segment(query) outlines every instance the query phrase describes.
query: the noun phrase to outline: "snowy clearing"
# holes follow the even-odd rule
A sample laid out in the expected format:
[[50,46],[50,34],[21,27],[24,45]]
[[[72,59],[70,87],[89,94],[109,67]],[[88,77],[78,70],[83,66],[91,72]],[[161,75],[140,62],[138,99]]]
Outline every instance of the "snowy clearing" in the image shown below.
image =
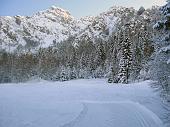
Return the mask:
[[0,85],[0,127],[164,127],[163,122],[165,113],[167,113],[161,102],[160,97],[148,86],[153,82],[147,81],[139,83],[126,85],[113,85],[106,83],[106,80],[102,79],[90,79],[88,80],[76,80],[64,82],[48,82],[44,81],[38,82],[32,82],[16,84],[4,84]]

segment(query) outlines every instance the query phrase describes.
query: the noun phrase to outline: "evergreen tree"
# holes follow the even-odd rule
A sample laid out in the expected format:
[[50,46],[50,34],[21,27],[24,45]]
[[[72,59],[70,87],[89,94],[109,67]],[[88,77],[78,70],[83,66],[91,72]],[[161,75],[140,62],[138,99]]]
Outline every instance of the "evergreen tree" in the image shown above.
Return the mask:
[[129,35],[130,31],[129,24],[126,24],[124,33],[124,37],[121,47],[122,45],[121,52],[121,57],[119,66],[120,70],[119,68],[118,81],[120,83],[128,83],[128,78],[129,80],[131,66],[132,60],[132,53],[131,48],[132,42],[130,41],[130,37]]
[[162,13],[164,16],[154,27],[157,31],[158,35],[154,37],[155,43],[155,48],[156,50],[154,56],[154,60],[152,63],[151,69],[150,70],[151,74],[151,78],[155,80],[158,80],[158,83],[162,89],[164,91],[170,95],[170,60],[170,1],[166,1],[169,2],[164,6],[161,9]]

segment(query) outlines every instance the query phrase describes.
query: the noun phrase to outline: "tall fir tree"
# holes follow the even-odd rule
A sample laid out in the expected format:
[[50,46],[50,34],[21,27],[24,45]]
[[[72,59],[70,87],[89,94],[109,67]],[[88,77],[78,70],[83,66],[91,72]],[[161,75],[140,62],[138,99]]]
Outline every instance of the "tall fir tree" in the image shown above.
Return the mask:
[[121,47],[121,57],[119,66],[120,70],[119,68],[118,81],[120,83],[128,83],[129,78],[130,74],[131,67],[132,61],[132,53],[131,49],[132,51],[131,47],[132,43],[130,40],[130,24],[126,24],[125,27],[124,33],[124,37]]

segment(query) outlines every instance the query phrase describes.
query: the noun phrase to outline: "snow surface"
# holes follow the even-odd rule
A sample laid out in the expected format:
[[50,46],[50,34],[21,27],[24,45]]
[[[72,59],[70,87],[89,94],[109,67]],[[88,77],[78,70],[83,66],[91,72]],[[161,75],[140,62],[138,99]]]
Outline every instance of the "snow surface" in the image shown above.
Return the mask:
[[148,86],[153,82],[147,81],[139,83],[126,85],[121,85],[117,84],[113,85],[106,83],[106,80],[102,79],[90,79],[88,80],[76,80],[65,82],[53,82],[41,81],[16,84],[4,84],[0,85],[0,127],[163,127],[163,116],[166,112],[161,102],[160,97]]

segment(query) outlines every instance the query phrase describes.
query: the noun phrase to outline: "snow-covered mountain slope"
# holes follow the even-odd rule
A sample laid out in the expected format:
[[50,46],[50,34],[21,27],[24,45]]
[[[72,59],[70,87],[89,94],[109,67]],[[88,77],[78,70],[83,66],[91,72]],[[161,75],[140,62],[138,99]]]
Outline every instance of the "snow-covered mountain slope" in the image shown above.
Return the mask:
[[[1,44],[0,50],[4,49],[9,52],[12,51],[22,52],[23,51],[34,51],[40,47],[45,48],[50,46],[61,41],[66,40],[70,37],[74,37],[77,41],[81,40],[85,38],[90,38],[94,42],[96,37],[97,38],[105,39],[111,35],[113,31],[115,31],[117,26],[123,24],[122,18],[123,19],[131,20],[137,12],[134,8],[116,7],[114,6],[107,11],[102,13],[97,16],[92,16],[86,17],[79,19],[74,18],[69,12],[57,7],[53,6],[46,10],[37,13],[30,17],[26,16],[13,16],[15,17],[6,16],[0,17],[0,46]],[[144,15],[140,17],[148,17]]]
[[32,50],[39,49],[39,47],[41,47],[45,48],[50,46],[58,42],[60,42],[67,39],[71,36],[75,36],[78,40],[84,38],[84,37],[93,38],[100,36],[105,37],[109,35],[114,31],[115,27],[115,25],[119,20],[121,16],[121,13],[117,13],[122,9],[126,9],[125,8],[119,7],[114,7],[112,8],[108,11],[97,16],[90,16],[79,19],[74,18],[69,12],[60,8],[53,6],[52,7],[46,10],[42,11],[39,12],[30,17],[26,16],[16,16],[12,17],[8,16],[0,17],[0,41],[1,49],[5,49],[8,51],[12,51],[17,50],[15,51]]
[[[77,41],[84,39],[90,39],[94,42],[96,41],[94,40],[98,38],[102,39],[107,40],[107,39],[112,33],[116,31],[117,26],[122,23],[122,19],[128,18],[132,18],[135,15],[136,11],[134,8],[129,8],[113,6],[108,11],[101,13],[97,16],[93,17],[89,17],[91,18],[91,22],[81,33],[80,31],[76,37],[75,35]],[[128,15],[131,14],[132,12],[132,15]],[[84,18],[83,19],[84,21]]]
[[[147,81],[143,82],[134,84],[124,85],[111,85],[107,83],[104,79],[92,79],[87,80],[74,80],[66,82],[49,82],[45,81],[37,82],[33,82],[17,84],[0,84],[0,127],[164,127],[163,123],[161,122],[165,120],[166,114],[168,115],[167,107],[162,103],[160,97],[148,86],[153,82]],[[169,127],[166,123],[166,127]]]
[[[52,7],[46,10],[42,11],[39,12],[30,17],[26,16],[19,16],[9,17],[11,16],[0,17],[0,43],[1,47],[6,49],[8,50],[12,50],[12,48],[19,50],[23,48],[27,50],[36,48],[41,46],[42,47],[47,47],[55,43],[59,42],[68,38],[69,36],[74,34],[85,28],[87,24],[86,21],[80,21],[71,16],[69,12],[60,8],[53,6]],[[8,49],[10,45],[11,49]]]
[[97,42],[95,41],[99,38],[105,40],[103,41],[107,41],[107,39],[122,28],[125,24],[130,23],[135,26],[135,24],[137,28],[137,24],[142,27],[147,25],[148,24],[152,25],[153,22],[155,22],[156,18],[159,19],[158,12],[158,7],[153,7],[149,9],[143,10],[139,13],[140,10],[138,10],[138,11],[133,8],[129,8],[118,6],[113,6],[108,10],[102,13],[101,13],[97,16],[93,17],[90,24],[81,32],[80,31],[76,37],[75,35],[76,40],[80,41],[83,39],[91,39],[92,42]]

